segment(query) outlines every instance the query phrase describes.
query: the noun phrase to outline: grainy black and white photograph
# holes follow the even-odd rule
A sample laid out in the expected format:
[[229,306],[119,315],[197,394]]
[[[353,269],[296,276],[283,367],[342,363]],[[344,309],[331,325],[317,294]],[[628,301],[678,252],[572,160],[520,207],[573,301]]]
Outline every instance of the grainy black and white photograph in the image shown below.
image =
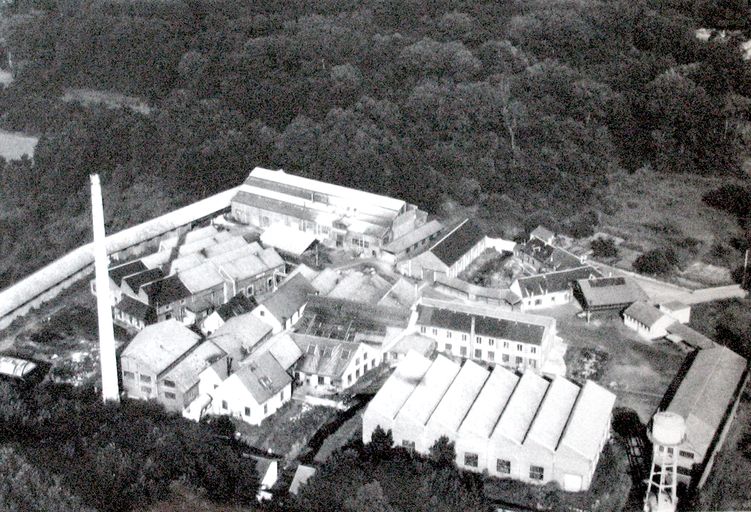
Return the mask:
[[751,510],[751,29],[750,0],[0,0],[0,512],[698,512]]

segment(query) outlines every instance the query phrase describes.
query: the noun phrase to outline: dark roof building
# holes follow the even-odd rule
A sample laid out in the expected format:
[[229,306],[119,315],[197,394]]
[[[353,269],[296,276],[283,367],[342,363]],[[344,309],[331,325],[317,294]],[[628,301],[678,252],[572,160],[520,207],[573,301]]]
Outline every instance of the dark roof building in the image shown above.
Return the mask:
[[588,279],[601,276],[600,272],[592,266],[585,266],[572,269],[556,271],[544,274],[526,277],[522,277],[517,280],[518,287],[522,298],[526,298],[540,296],[552,293],[562,292],[568,290],[572,286],[575,281],[582,279]]
[[154,323],[156,320],[156,314],[154,309],[148,305],[127,295],[123,295],[122,298],[115,307],[115,309],[137,320],[139,320],[144,324]]
[[541,271],[554,271],[570,269],[581,267],[583,259],[569,252],[546,243],[537,237],[533,237],[527,242],[523,244],[517,244],[514,250],[514,254],[525,262],[530,264]]
[[431,252],[441,260],[445,264],[450,267],[460,260],[467,252],[485,238],[484,232],[475,224],[469,220],[465,220],[459,227],[441,240],[431,248]]
[[191,292],[187,289],[177,275],[172,275],[161,279],[145,284],[142,289],[148,298],[150,304],[157,308],[185,299],[191,296]]
[[585,311],[623,310],[636,301],[647,301],[648,297],[635,281],[626,277],[601,277],[601,278],[577,280],[574,290],[575,295]]
[[123,279],[128,276],[148,270],[144,264],[140,259],[112,266],[109,270],[109,276],[119,288]]
[[229,301],[218,308],[216,312],[221,319],[225,321],[229,319],[252,311],[258,304],[254,296],[248,297],[242,294],[238,294],[230,299]]
[[154,268],[145,270],[135,274],[129,275],[123,278],[123,280],[130,288],[133,292],[137,293],[141,286],[155,281],[164,277],[164,272],[159,268]]

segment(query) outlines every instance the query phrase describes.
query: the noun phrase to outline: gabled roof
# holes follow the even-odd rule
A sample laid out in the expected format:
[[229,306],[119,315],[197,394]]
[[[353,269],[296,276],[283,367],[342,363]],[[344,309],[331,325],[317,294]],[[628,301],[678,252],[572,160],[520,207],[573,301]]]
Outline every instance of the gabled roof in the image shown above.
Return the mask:
[[155,281],[164,277],[163,271],[159,268],[154,268],[152,269],[146,270],[124,277],[123,280],[133,291],[138,291],[142,285]]
[[230,318],[251,312],[257,305],[257,300],[253,297],[247,297],[242,294],[238,294],[230,299],[228,302],[219,307],[216,311],[218,315],[221,319],[226,321]]
[[525,442],[532,441],[552,452],[555,451],[581,388],[561,376],[552,381],[526,437]]
[[269,246],[294,256],[299,257],[316,243],[316,238],[313,233],[302,231],[298,229],[279,224],[268,227],[261,235],[260,241],[266,246]]
[[115,309],[123,312],[135,318],[143,321],[146,323],[154,321],[156,319],[156,315],[154,309],[148,305],[127,295],[123,294],[121,300],[116,304]]
[[624,316],[627,316],[650,328],[663,318],[669,316],[644,301],[638,301],[630,305],[624,312]]
[[401,339],[390,348],[390,352],[402,354],[406,354],[412,351],[416,352],[423,356],[428,357],[433,353],[436,347],[436,343],[433,339],[417,334],[408,334]]
[[722,345],[717,347],[698,351],[686,374],[682,379],[666,410],[680,415],[686,420],[687,432],[687,442],[703,459],[723,420],[728,407],[734,400],[736,390],[747,368],[747,360]]
[[532,276],[519,278],[517,282],[523,298],[540,296],[552,293],[562,292],[568,290],[574,282],[580,279],[588,279],[594,277],[601,277],[601,273],[591,266],[584,266],[572,269],[563,270]]
[[135,336],[122,352],[121,357],[135,359],[150,368],[158,375],[165,370],[199,342],[200,336],[174,319],[171,319],[147,326]]
[[431,248],[431,252],[449,267],[458,261],[474,246],[485,237],[484,232],[475,224],[467,219],[456,229],[450,233]]
[[299,491],[301,486],[305,485],[310,478],[316,473],[316,469],[310,466],[306,466],[301,464],[297,467],[291,484],[289,489],[289,493],[297,495]]
[[692,347],[702,349],[714,348],[716,345],[714,341],[688,326],[676,321],[666,327],[666,331],[669,333],[667,337],[673,341],[681,341]]
[[548,381],[531,371],[527,371],[523,375],[510,398],[498,422],[492,435],[493,439],[503,436],[518,444],[522,443],[529,429],[537,411],[548,388]]
[[340,279],[340,275],[336,270],[327,267],[312,279],[311,283],[321,296],[327,295],[336,285]]
[[224,282],[223,278],[211,263],[207,262],[200,265],[178,273],[179,278],[184,285],[192,294],[196,294],[212,288],[223,286]]
[[420,425],[425,425],[436,408],[461,368],[460,365],[442,355],[438,355],[417,386],[397,414],[397,421],[404,421],[413,422]]
[[238,360],[243,353],[243,351],[250,352],[254,346],[265,338],[271,334],[272,327],[261,319],[250,313],[240,315],[230,318],[223,324],[213,332],[209,338],[232,357]]
[[220,359],[226,356],[225,352],[212,342],[207,340],[188,352],[179,362],[167,370],[160,378],[174,382],[177,388],[183,392],[188,390],[196,384],[199,380],[200,373]]
[[292,338],[288,332],[283,331],[266,339],[254,346],[251,354],[248,359],[255,357],[264,353],[270,353],[280,364],[285,370],[289,370],[303,355],[302,351]]
[[333,379],[341,379],[344,372],[354,358],[361,344],[326,338],[297,334],[291,334],[292,338],[303,353],[302,357],[297,365],[296,370],[309,375],[327,376]]
[[416,285],[411,284],[405,278],[399,278],[387,293],[381,297],[377,304],[380,305],[395,307],[411,308],[419,297],[419,292]]
[[628,304],[639,301],[647,301],[648,297],[635,281],[626,277],[604,277],[592,279],[583,279],[577,280],[577,285],[581,291],[588,307],[617,306],[623,304]]
[[488,377],[490,373],[485,368],[470,360],[467,360],[433,412],[427,424],[429,428],[434,427],[452,432],[456,432],[461,424]]
[[417,228],[385,245],[382,249],[384,251],[398,254],[417,243],[430,237],[438,234],[443,229],[443,225],[438,220],[433,220]]
[[228,377],[225,382],[232,380],[239,381],[243,387],[247,389],[257,403],[262,404],[266,402],[286,386],[291,383],[292,379],[274,357],[267,353],[254,358],[247,364],[240,367],[237,372]]
[[285,281],[268,297],[260,303],[266,307],[273,316],[282,321],[290,318],[308,302],[309,296],[315,294],[316,290],[302,274],[297,274]]
[[139,259],[109,267],[109,277],[114,281],[117,286],[121,286],[122,279],[127,276],[139,273],[148,269],[145,264]]
[[435,278],[436,285],[442,286],[451,290],[457,290],[468,297],[472,295],[479,299],[491,299],[497,301],[503,301],[511,305],[519,303],[520,299],[514,292],[509,289],[493,288],[479,286],[457,278],[451,278],[441,274],[437,274]]
[[191,296],[190,290],[185,286],[177,275],[172,275],[145,285],[141,288],[147,296],[151,305],[157,306],[161,306],[185,299]]
[[235,250],[248,246],[248,244],[242,236],[232,236],[232,237],[224,241],[207,246],[200,251],[207,258],[211,258]]
[[504,367],[497,365],[489,376],[459,429],[461,433],[471,434],[481,438],[489,438],[493,431],[516,386],[519,381],[519,377]]
[[399,364],[394,372],[387,380],[368,405],[368,413],[375,413],[387,418],[393,419],[415,389],[431,365],[431,360],[411,350]]
[[589,461],[594,461],[598,456],[603,432],[610,428],[611,414],[616,399],[615,395],[592,381],[587,381],[580,392],[558,446],[564,446],[579,454]]

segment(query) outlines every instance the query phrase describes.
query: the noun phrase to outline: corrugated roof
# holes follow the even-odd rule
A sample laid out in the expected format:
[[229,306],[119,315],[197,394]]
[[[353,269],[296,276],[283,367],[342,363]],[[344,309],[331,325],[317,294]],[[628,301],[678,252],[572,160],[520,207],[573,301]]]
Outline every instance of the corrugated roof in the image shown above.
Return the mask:
[[109,277],[115,282],[117,286],[121,286],[121,282],[124,277],[145,271],[147,268],[141,260],[136,260],[109,267]]
[[268,297],[261,304],[265,306],[276,319],[289,319],[308,301],[309,295],[315,294],[316,290],[302,274],[297,274],[285,281]]
[[172,275],[145,285],[141,288],[149,299],[149,303],[156,307],[170,304],[192,296],[190,290],[185,286],[177,275]]
[[568,290],[574,282],[580,279],[588,279],[592,277],[601,277],[601,273],[591,266],[584,266],[578,268],[563,270],[532,276],[519,278],[517,281],[523,298],[539,296],[551,293],[562,292]]
[[374,413],[393,419],[413,392],[431,365],[431,360],[413,351],[407,353],[406,357],[400,362],[395,370],[368,405],[367,412]]
[[184,392],[188,390],[199,381],[199,376],[201,372],[226,355],[224,351],[212,342],[207,340],[200,344],[186,355],[175,365],[166,372],[161,378],[174,382],[177,388]]
[[383,247],[383,251],[390,252],[396,254],[400,253],[417,243],[428,238],[432,235],[436,235],[443,229],[443,225],[438,220],[433,220],[411,231],[405,235],[392,241]]
[[548,387],[548,381],[531,371],[527,371],[521,377],[498,422],[491,437],[493,439],[503,436],[518,444],[522,443]]
[[747,360],[722,345],[717,347],[698,351],[688,371],[681,381],[666,410],[681,415],[687,422],[687,441],[698,454],[704,455],[709,447],[729,405],[733,401],[735,391],[747,367]]
[[598,456],[603,435],[610,427],[611,415],[616,396],[592,381],[587,381],[581,390],[558,446],[564,446],[578,453],[588,460],[594,461]]
[[627,316],[645,325],[650,328],[660,320],[667,315],[651,305],[641,300],[630,305],[624,312],[624,316]]
[[635,281],[629,278],[615,278],[605,277],[594,279],[583,279],[577,280],[577,284],[583,294],[588,307],[616,306],[623,304],[629,304],[638,301],[647,301],[648,297]]
[[416,423],[424,426],[439,403],[460,370],[460,365],[439,354],[411,395],[400,410],[397,416],[397,421],[402,420]]
[[533,441],[553,452],[555,451],[581,388],[564,378],[558,377],[552,381],[526,437],[525,442]]
[[486,381],[484,386],[477,397],[459,429],[461,433],[471,434],[481,438],[489,438],[520,378],[504,367],[497,365]]
[[428,427],[442,429],[451,432],[456,432],[476,399],[489,375],[489,371],[471,360],[467,360],[435,409],[428,422]]
[[201,337],[175,320],[171,319],[147,326],[135,336],[122,352],[121,357],[131,358],[137,360],[153,370],[156,374],[160,374],[198,343]]
[[433,246],[430,251],[445,264],[450,267],[455,263],[474,246],[485,237],[484,233],[476,224],[466,219],[460,226]]

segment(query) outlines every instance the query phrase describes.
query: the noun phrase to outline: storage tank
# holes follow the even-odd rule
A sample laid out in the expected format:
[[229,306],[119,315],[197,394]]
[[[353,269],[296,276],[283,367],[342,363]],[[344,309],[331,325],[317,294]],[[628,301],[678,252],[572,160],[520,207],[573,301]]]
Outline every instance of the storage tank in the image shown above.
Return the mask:
[[685,420],[678,414],[665,411],[656,413],[653,418],[652,431],[652,440],[654,444],[668,446],[677,446],[684,440],[686,432]]

